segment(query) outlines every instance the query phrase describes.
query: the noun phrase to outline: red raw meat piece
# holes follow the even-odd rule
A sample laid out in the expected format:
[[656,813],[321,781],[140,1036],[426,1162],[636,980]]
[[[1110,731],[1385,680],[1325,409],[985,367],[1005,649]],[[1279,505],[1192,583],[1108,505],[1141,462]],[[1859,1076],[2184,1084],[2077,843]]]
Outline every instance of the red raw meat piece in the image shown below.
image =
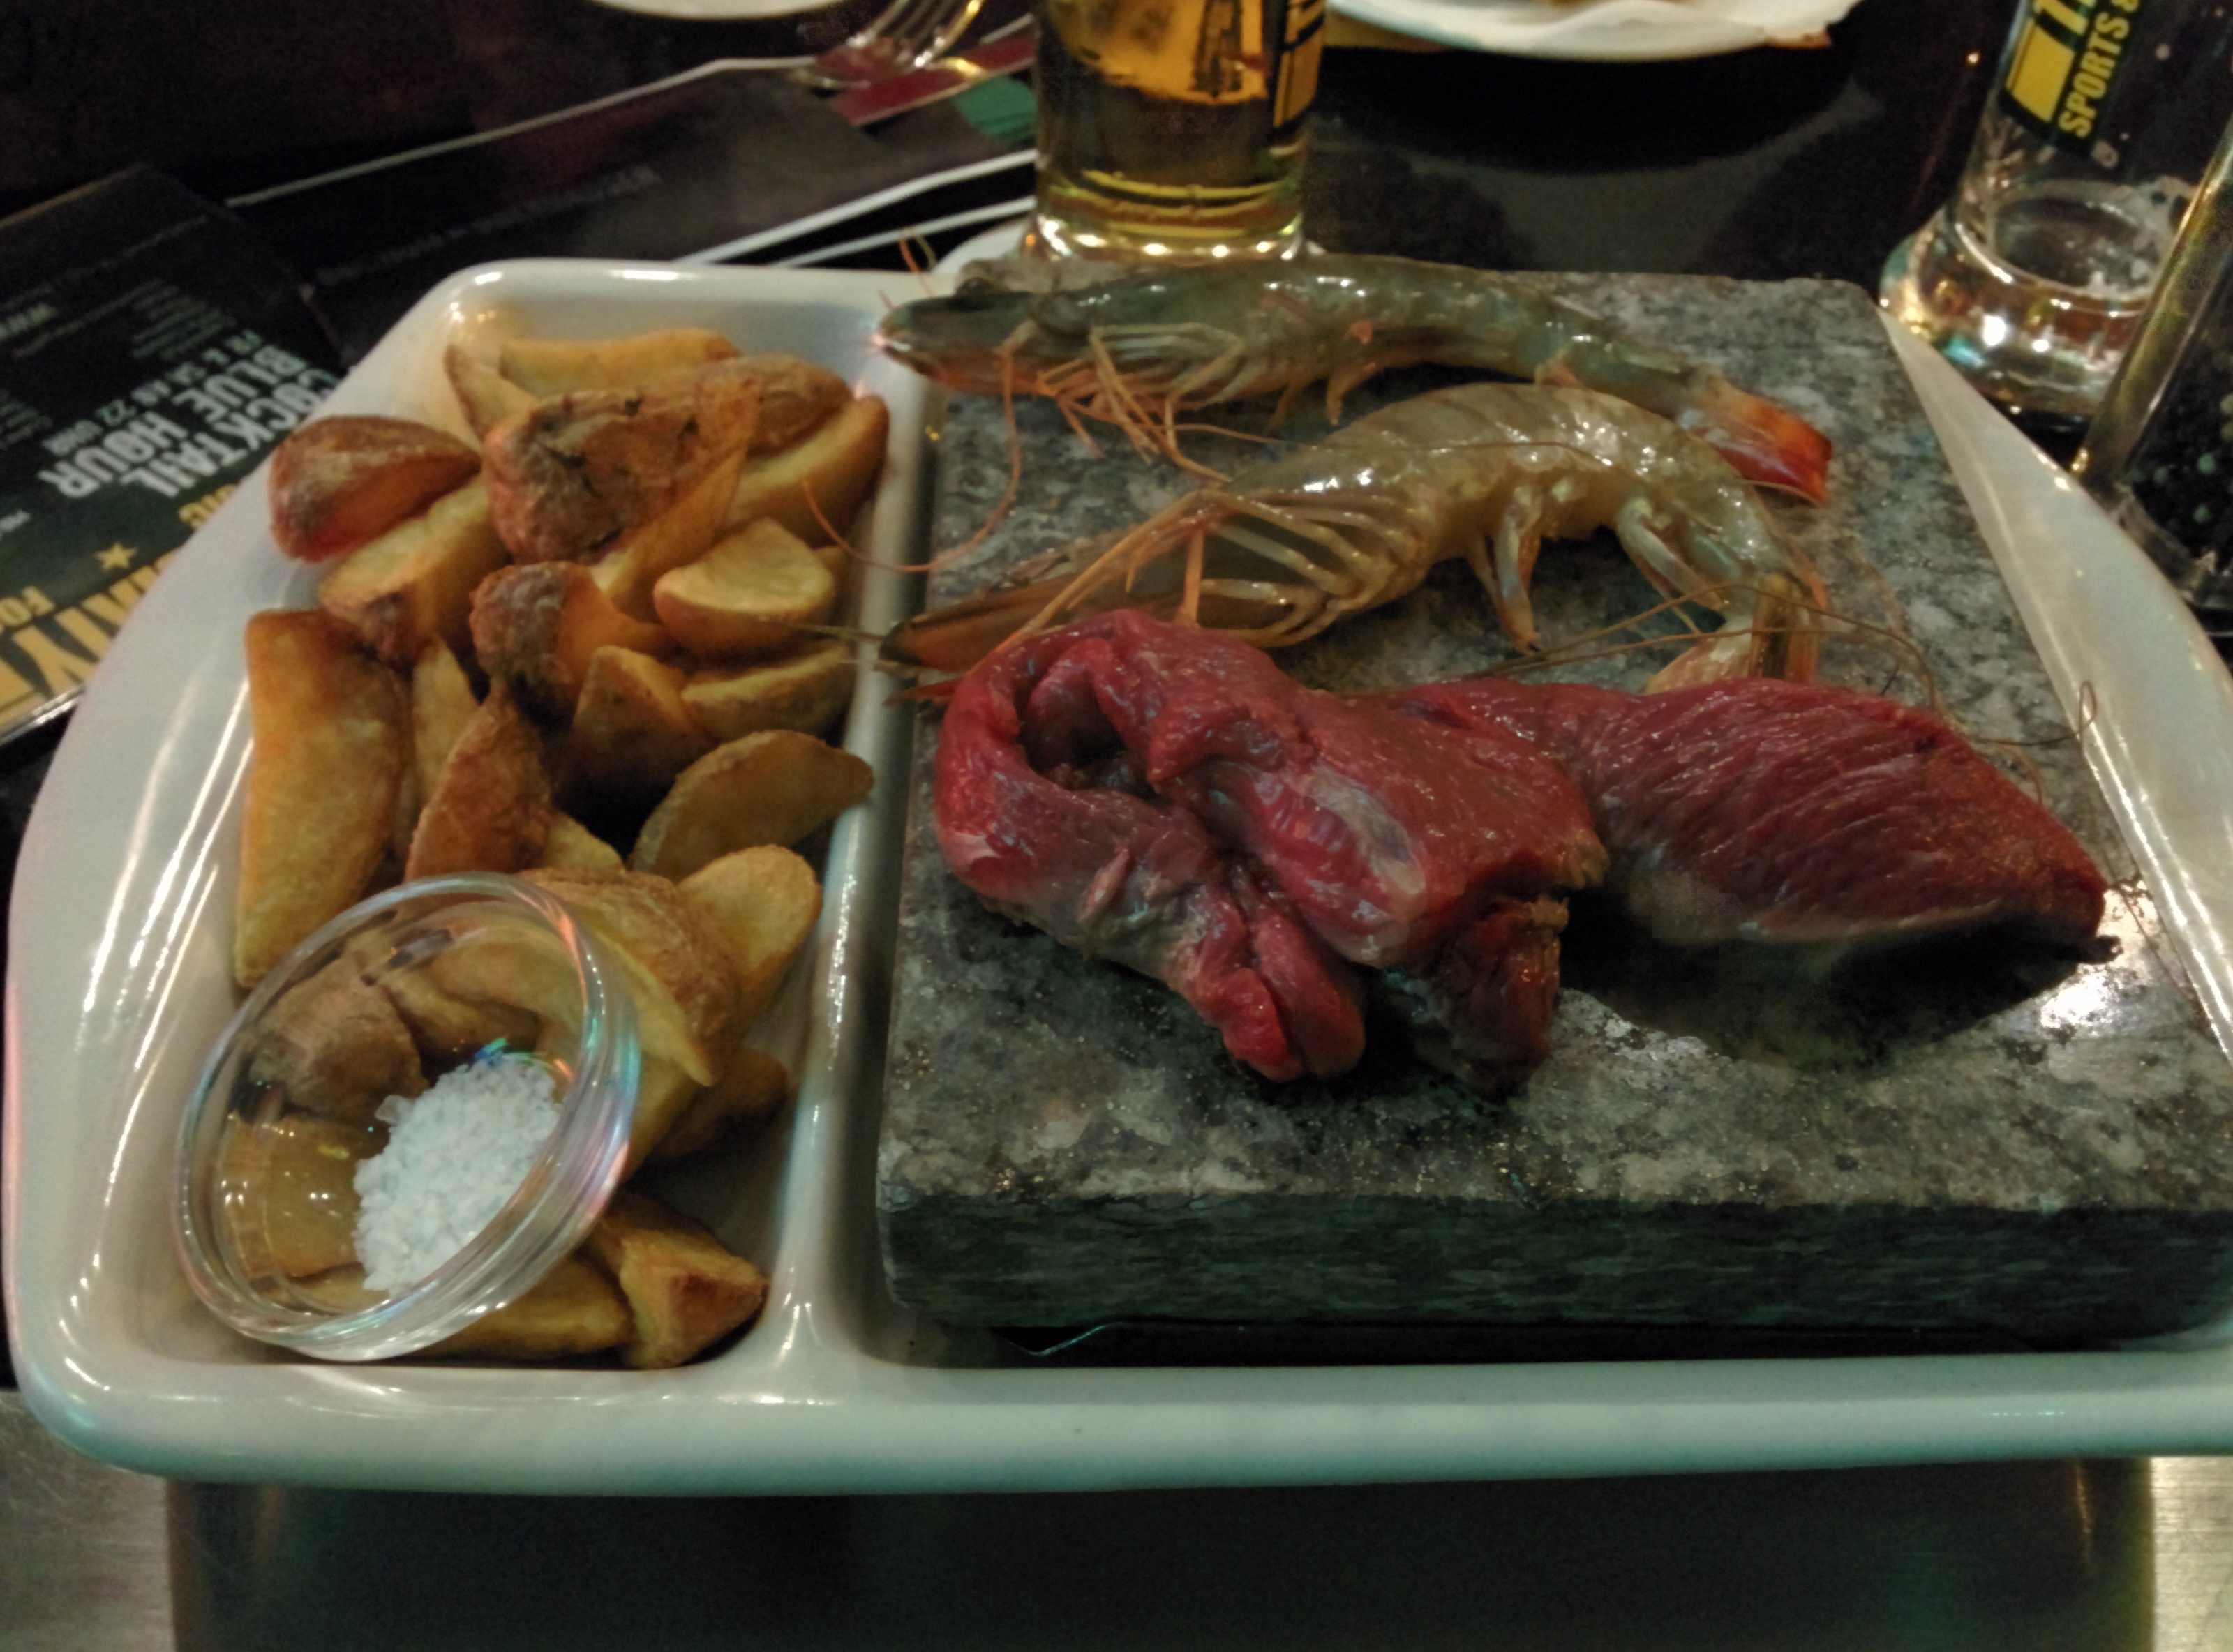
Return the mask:
[[1124,789],[1136,777],[1095,707],[1086,661],[1065,660],[1078,639],[1063,632],[1002,652],[964,680],[946,714],[935,765],[934,797],[941,849],[958,878],[994,908],[1033,924],[1081,952],[1123,964],[1170,985],[1221,1032],[1230,1053],[1274,1079],[1347,1070],[1363,1051],[1358,985],[1352,971],[1312,935],[1286,901],[1181,806]]
[[1680,945],[1742,940],[1809,945],[1883,943],[2007,922],[2052,945],[2082,947],[2099,932],[2107,884],[2088,854],[2046,809],[1934,716],[1874,694],[1754,678],[1644,696],[1570,685],[1523,686],[1484,679],[1427,686],[1390,697],[1409,712],[1455,727],[1529,738],[1562,765],[1590,799],[1597,829],[1613,860],[1607,883],[1658,939]]
[[955,873],[985,900],[1090,954],[1119,961],[1170,984],[1219,1028],[1233,1054],[1273,1077],[1344,1071],[1363,1050],[1356,964],[1400,972],[1399,998],[1447,1032],[1453,1063],[1488,1089],[1524,1076],[1546,1056],[1566,892],[1605,881],[1659,939],[1676,944],[1875,945],[1994,923],[2023,927],[2049,944],[2084,946],[2099,931],[2106,886],[2087,854],[2047,811],[1934,717],[1856,692],[1755,679],[1644,696],[1589,687],[1477,679],[1351,699],[1304,689],[1247,644],[1120,610],[999,653],[963,681],[947,714],[934,786],[941,842]]
[[1144,779],[1257,862],[1325,941],[1352,961],[1378,968],[1421,966],[1490,905],[1597,883],[1606,865],[1583,793],[1540,749],[1518,735],[1487,726],[1461,733],[1402,715],[1397,708],[1371,699],[1348,699],[1296,685],[1262,651],[1218,634],[1162,623],[1127,611],[1088,622],[1097,636],[1068,658],[1090,659],[1099,706],[1119,739],[1143,761]]

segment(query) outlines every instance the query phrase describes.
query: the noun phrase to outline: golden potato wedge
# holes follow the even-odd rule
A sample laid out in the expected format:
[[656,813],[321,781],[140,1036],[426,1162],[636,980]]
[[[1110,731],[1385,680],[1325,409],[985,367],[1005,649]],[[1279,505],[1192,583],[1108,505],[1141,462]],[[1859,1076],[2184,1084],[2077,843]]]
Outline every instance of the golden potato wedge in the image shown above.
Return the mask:
[[647,1196],[624,1188],[616,1194],[583,1248],[615,1279],[628,1304],[633,1322],[630,1337],[620,1350],[623,1363],[636,1369],[665,1369],[684,1363],[753,1318],[765,1301],[768,1280],[755,1265],[730,1252],[708,1229]]
[[619,1347],[631,1334],[633,1321],[626,1298],[609,1276],[578,1254],[563,1259],[525,1294],[422,1351],[425,1357],[545,1360],[576,1357]]
[[625,868],[621,853],[571,816],[562,812],[554,812],[539,864],[545,868],[599,872],[619,872]]
[[479,706],[465,671],[446,644],[438,640],[428,644],[413,667],[410,686],[413,754],[420,802],[433,795],[451,751]]
[[591,567],[597,582],[616,608],[640,620],[656,621],[652,595],[660,576],[702,556],[719,535],[727,505],[745,459],[739,452],[715,465],[669,509],[623,535]]
[[623,1176],[631,1176],[657,1155],[665,1140],[706,1089],[706,1084],[671,1062],[647,1054],[641,1062],[635,1107],[631,1119],[628,1150]]
[[268,479],[272,534],[283,553],[303,561],[324,560],[366,544],[470,479],[480,468],[478,452],[446,433],[414,420],[350,414],[313,419],[290,433],[273,452]]
[[[460,1064],[490,1044],[502,1042],[519,1050],[536,1047],[544,1037],[544,1018],[535,1010],[496,998],[460,996],[449,988],[458,985],[477,990],[483,985],[482,974],[453,970],[396,971],[383,976],[380,985],[394,1005],[428,1070],[443,1070]],[[564,984],[553,979],[548,988],[555,994]],[[569,1014],[565,1024],[570,1027],[577,1018]]]
[[782,1062],[752,1046],[739,1046],[714,1084],[698,1090],[648,1153],[648,1163],[667,1163],[707,1148],[730,1132],[775,1114],[790,1095],[790,1077]]
[[484,336],[450,342],[445,352],[445,372],[468,424],[477,436],[485,439],[492,429],[531,408],[537,399],[532,393],[505,378],[499,367],[500,340]]
[[778,354],[757,354],[743,356],[729,369],[752,377],[760,391],[760,416],[752,446],[755,452],[772,452],[787,447],[824,425],[853,400],[848,382],[836,373],[796,356]]
[[824,563],[798,537],[779,524],[765,518],[718,541],[700,557],[662,576],[653,588],[653,603],[661,625],[683,647],[705,659],[719,660],[772,655],[800,640],[800,628],[826,621],[835,607],[838,589]]
[[850,645],[835,639],[810,644],[790,654],[765,661],[704,668],[691,673],[681,691],[682,701],[700,726],[715,740],[726,741],[765,730],[786,729],[819,735],[828,731],[850,705],[856,674]]
[[[523,875],[566,902],[594,932],[617,948],[674,1002],[687,1034],[687,1044],[678,1048],[663,1041],[655,1048],[648,1031],[642,1040],[648,1053],[661,1054],[684,1069],[699,1085],[714,1078],[713,1054],[728,1050],[738,1029],[739,992],[726,944],[702,912],[665,879],[628,872],[599,873],[537,868]],[[647,1028],[661,1006],[640,1001],[639,1019]]]
[[470,646],[469,615],[472,593],[484,578],[510,560],[492,526],[488,492],[478,477],[434,501],[431,507],[360,548],[335,566],[319,588],[320,607],[348,626],[380,659],[402,670],[411,668],[429,642],[439,640],[460,654]]
[[[516,1049],[544,1049],[555,1042],[570,1042],[579,1037],[582,998],[580,979],[570,959],[554,944],[521,933],[486,934],[434,954],[420,972],[432,985],[398,995],[399,1011],[418,1033],[422,1022],[429,1033],[451,1042],[474,1024],[498,1026]],[[408,972],[390,977],[390,991],[407,980]],[[468,1056],[485,1039],[459,1045]]]
[[498,684],[481,704],[459,735],[422,810],[404,873],[407,881],[468,871],[516,872],[539,862],[553,810],[550,777],[544,764],[540,737],[505,687]]
[[866,395],[850,402],[836,416],[787,450],[748,459],[739,478],[726,517],[735,525],[765,517],[773,518],[811,545],[828,544],[834,530],[845,532],[874,489],[885,457],[889,429],[889,412],[881,399]]
[[608,795],[643,795],[660,791],[713,745],[700,728],[681,698],[683,671],[625,647],[605,647],[592,653],[562,758],[567,788]]
[[361,1124],[370,1121],[379,1105],[390,1096],[417,1096],[426,1087],[418,1045],[388,996],[365,979],[365,958],[345,953],[313,976],[279,996],[263,1018],[247,1070],[251,1083],[281,1086],[293,1108]]
[[745,452],[757,422],[759,391],[748,378],[701,373],[671,376],[640,388],[584,390],[544,400],[489,432],[484,446],[484,468],[497,534],[518,561],[587,561],[614,548],[622,537],[667,512],[716,467]]
[[307,1302],[329,1313],[349,1313],[370,1307],[386,1299],[384,1294],[368,1290],[363,1283],[363,1267],[353,1262],[313,1276],[294,1279],[294,1291]]
[[620,647],[654,657],[672,651],[673,641],[660,626],[629,617],[614,606],[586,567],[555,561],[502,569],[484,580],[472,596],[470,628],[479,664],[492,680],[506,681],[530,714],[559,723],[571,719],[591,657],[600,647]]
[[238,983],[250,986],[305,937],[358,899],[390,848],[399,788],[409,758],[409,725],[404,690],[395,673],[362,653],[348,628],[319,611],[271,611],[251,616],[245,631],[249,711],[254,743],[244,803],[233,964]]
[[613,338],[594,340],[504,339],[496,347],[497,368],[504,376],[539,400],[580,390],[641,387],[654,379],[738,357],[737,347],[720,334],[697,328],[669,328]]
[[312,1276],[356,1262],[353,1234],[359,1206],[354,1175],[357,1164],[381,1151],[387,1141],[386,1128],[296,1113],[265,1123],[230,1118],[220,1149],[220,1177],[225,1192],[221,1204],[244,1269],[254,1278]]
[[869,797],[874,777],[868,763],[806,734],[778,729],[750,735],[717,747],[683,771],[643,826],[629,858],[632,868],[681,880],[723,855],[757,844],[792,844]]
[[812,866],[788,847],[768,843],[718,856],[679,881],[677,890],[706,919],[727,951],[739,986],[739,1023],[747,1025],[766,1010],[789,967],[811,938],[820,914],[823,894]]

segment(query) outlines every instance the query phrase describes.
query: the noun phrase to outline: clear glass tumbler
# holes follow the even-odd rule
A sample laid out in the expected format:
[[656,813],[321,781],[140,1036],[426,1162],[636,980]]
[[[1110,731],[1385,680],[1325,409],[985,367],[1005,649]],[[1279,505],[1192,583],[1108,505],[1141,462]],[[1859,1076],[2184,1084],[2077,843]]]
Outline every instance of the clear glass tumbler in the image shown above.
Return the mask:
[[1955,198],[1891,255],[1881,278],[1880,300],[1899,321],[1937,348],[1981,391],[2014,410],[2079,425],[2091,416],[2133,336],[2184,211],[2233,109],[2233,8],[2217,0],[2023,0]]
[[2229,127],[2167,260],[2158,293],[2072,464],[2074,473],[2164,570],[2211,636],[2233,642],[2233,126]]

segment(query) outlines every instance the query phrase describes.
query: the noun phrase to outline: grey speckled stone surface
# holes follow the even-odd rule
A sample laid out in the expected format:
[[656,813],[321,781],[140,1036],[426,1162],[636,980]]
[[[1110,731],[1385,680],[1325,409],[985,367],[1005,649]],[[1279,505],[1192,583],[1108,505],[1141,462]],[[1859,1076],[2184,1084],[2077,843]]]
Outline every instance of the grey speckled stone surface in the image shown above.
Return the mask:
[[[1273,1085],[1240,1070],[1175,995],[989,914],[946,873],[931,832],[926,785],[935,717],[918,738],[879,1169],[878,1210],[895,1296],[958,1324],[1060,1326],[1131,1318],[1963,1331],[2063,1344],[2191,1325],[2233,1292],[2233,1072],[2205,1030],[1909,385],[1858,289],[1644,277],[1541,278],[1796,408],[1834,439],[1833,504],[1774,507],[1824,569],[1842,612],[1882,623],[1887,590],[1971,738],[2013,743],[2113,879],[2114,959],[2087,966],[1978,946],[1814,980],[1782,960],[1656,953],[1578,902],[1551,1061],[1510,1097],[1485,1099],[1412,1058],[1395,1031],[1377,1028],[1364,1066],[1338,1082]],[[973,590],[1018,557],[1144,514],[1185,485],[1178,473],[1116,447],[1095,460],[1042,405],[1022,409],[1028,463],[1023,499],[996,536],[934,582],[934,601]],[[1304,681],[1351,690],[1454,675],[1507,657],[1488,604],[1462,567],[1447,567],[1412,597],[1280,657]],[[1607,539],[1546,550],[1536,585],[1546,637],[1570,636],[1651,605],[1650,591]],[[938,543],[960,544],[983,519],[1006,471],[997,407],[957,398],[941,438]],[[1826,659],[1825,676],[1917,699],[1920,680],[1893,652],[1844,642]],[[1632,656],[1569,667],[1566,674],[1637,686],[1649,669]],[[1230,466],[1243,449],[1203,437],[1194,451]],[[1383,387],[1391,395],[1447,380],[1420,373]]]

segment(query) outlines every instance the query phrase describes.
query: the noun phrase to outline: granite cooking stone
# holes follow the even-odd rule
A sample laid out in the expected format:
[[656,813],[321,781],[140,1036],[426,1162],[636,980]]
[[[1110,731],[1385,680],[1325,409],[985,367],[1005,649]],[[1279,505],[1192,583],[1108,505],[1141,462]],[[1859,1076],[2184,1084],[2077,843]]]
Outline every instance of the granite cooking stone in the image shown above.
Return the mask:
[[[934,842],[927,784],[938,720],[928,712],[916,738],[878,1170],[876,1208],[895,1298],[952,1324],[1052,1328],[1149,1321],[1558,1328],[1619,1332],[1943,1333],[2062,1347],[2190,1328],[2233,1297],[2233,1083],[1922,412],[1865,295],[1840,283],[1553,276],[1534,278],[1795,408],[1834,439],[1832,503],[1772,506],[1825,572],[1836,608],[1864,628],[1826,651],[1824,677],[1922,702],[1930,684],[1970,738],[2042,792],[2113,878],[2110,958],[2084,962],[1981,940],[1825,971],[1785,957],[1654,949],[1611,914],[1577,901],[1550,1060],[1512,1095],[1481,1096],[1412,1057],[1398,1031],[1376,1025],[1364,1064],[1338,1081],[1272,1084],[1241,1069],[1175,994],[990,914],[947,873]],[[933,603],[974,591],[1025,556],[1143,516],[1188,485],[1106,432],[1097,457],[1043,403],[1017,407],[1025,461],[1021,494],[997,530],[932,579]],[[1351,691],[1452,676],[1510,658],[1486,599],[1455,563],[1409,597],[1279,657],[1305,682]],[[1653,607],[1654,594],[1606,537],[1546,550],[1534,588],[1546,638],[1577,637]],[[964,547],[991,515],[1009,470],[998,402],[955,397],[941,434],[936,543]],[[1552,674],[1640,686],[1648,656],[1599,649]],[[1227,471],[1259,449],[1204,433],[1188,450]],[[1454,378],[1421,369],[1371,387],[1383,400]]]

